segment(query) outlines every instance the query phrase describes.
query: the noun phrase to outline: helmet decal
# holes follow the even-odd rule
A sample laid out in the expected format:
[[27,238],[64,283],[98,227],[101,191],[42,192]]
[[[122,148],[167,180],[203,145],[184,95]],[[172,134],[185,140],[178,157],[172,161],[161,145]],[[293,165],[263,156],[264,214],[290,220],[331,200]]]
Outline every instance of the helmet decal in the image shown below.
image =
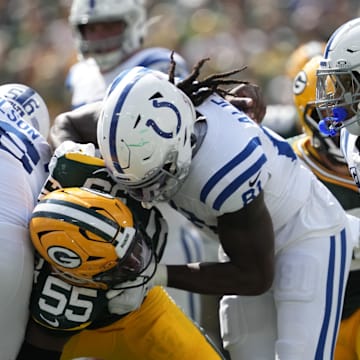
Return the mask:
[[43,137],[47,138],[50,126],[50,118],[47,106],[41,96],[32,88],[24,84],[12,83],[0,85],[0,96],[4,97],[12,106],[21,117],[25,121],[39,131]]
[[307,75],[305,71],[300,71],[295,78],[293,84],[293,93],[296,95],[303,93],[306,88],[307,84]]
[[172,138],[179,133],[179,132],[181,125],[181,116],[179,111],[177,107],[173,104],[169,102],[163,101],[165,102],[159,102],[155,99],[154,98],[153,103],[154,108],[157,108],[166,107],[174,111],[175,114],[177,119],[176,131],[175,135],[173,132],[167,132],[163,130],[158,126],[154,120],[150,119],[149,118],[146,122],[146,126],[153,128],[156,133],[160,136],[166,138]]
[[57,264],[63,267],[73,269],[71,268],[76,268],[80,267],[82,263],[81,258],[78,254],[71,250],[67,248],[60,246],[51,246],[47,251],[47,253],[50,259],[51,259]]

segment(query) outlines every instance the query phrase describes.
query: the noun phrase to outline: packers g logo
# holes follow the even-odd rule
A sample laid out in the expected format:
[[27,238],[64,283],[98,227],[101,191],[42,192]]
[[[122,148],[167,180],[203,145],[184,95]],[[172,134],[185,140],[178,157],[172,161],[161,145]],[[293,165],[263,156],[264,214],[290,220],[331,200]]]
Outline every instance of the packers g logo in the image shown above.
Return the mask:
[[293,93],[296,95],[300,95],[305,89],[307,84],[308,78],[307,80],[307,75],[305,71],[300,71],[296,76],[293,83]]
[[59,246],[53,246],[48,249],[47,253],[50,259],[60,266],[72,269],[80,267],[82,263],[80,256],[76,253],[70,249]]

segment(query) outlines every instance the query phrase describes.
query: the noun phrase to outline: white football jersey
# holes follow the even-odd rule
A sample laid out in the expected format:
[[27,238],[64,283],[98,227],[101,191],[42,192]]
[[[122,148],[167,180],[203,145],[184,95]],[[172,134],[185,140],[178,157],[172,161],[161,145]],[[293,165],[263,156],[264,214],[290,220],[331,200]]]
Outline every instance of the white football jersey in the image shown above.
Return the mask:
[[0,209],[0,222],[9,222],[27,227],[29,218],[43,184],[48,174],[48,165],[51,153],[50,147],[41,134],[25,121],[21,119],[11,105],[2,98],[0,98],[0,160],[1,164],[0,189],[0,195],[3,206]]
[[[72,66],[69,72],[66,83],[67,88],[72,92],[72,110],[86,104],[101,100],[105,94],[107,88],[116,76],[123,70],[137,66],[143,66],[166,73],[168,73],[170,65],[171,50],[159,47],[154,47],[138,51],[122,63],[112,70],[105,73],[101,73],[94,59],[90,58],[79,62]],[[204,258],[204,251],[201,240],[202,240],[195,228],[189,221],[165,204],[163,209],[165,218],[169,224],[169,240],[163,255],[162,260],[168,263],[179,263],[198,262]],[[181,290],[168,288],[167,290],[174,299],[191,318],[199,322],[201,319],[201,307],[199,295]],[[179,78],[183,78],[187,76],[189,72],[186,62],[179,54],[174,53],[174,59],[176,63],[175,72],[175,76]],[[208,257],[213,256],[212,252]]]
[[360,192],[360,181],[359,177],[360,171],[360,154],[359,149],[356,143],[358,139],[357,135],[350,134],[346,128],[341,129],[340,142],[340,146],[344,156],[348,165],[349,170],[352,177]]
[[20,118],[15,109],[4,98],[0,98],[0,197],[1,201],[0,214],[0,245],[1,249],[0,266],[1,271],[0,286],[1,290],[0,297],[0,339],[1,359],[15,359],[25,336],[25,330],[29,315],[28,310],[28,304],[30,296],[33,273],[33,248],[29,237],[28,224],[40,190],[48,174],[48,165],[51,153],[49,145],[37,130]]
[[[312,196],[313,187],[324,187],[317,182],[312,172],[302,164],[287,141],[266,127],[260,127],[251,120],[243,113],[235,108],[218,96],[214,95],[197,107],[197,111],[206,118],[208,128],[202,144],[192,160],[189,175],[180,190],[171,201],[172,205],[199,226],[216,232],[217,217],[223,214],[240,210],[254,199],[263,189],[266,204],[272,219],[275,233],[285,225],[302,207]],[[340,206],[337,201],[330,193],[326,192],[330,206],[336,209]],[[277,249],[284,244],[276,243]],[[340,211],[339,217],[344,214]],[[340,220],[335,218],[334,223]],[[280,241],[278,236],[276,242]]]
[[[72,109],[76,108],[85,104],[94,102],[102,99],[105,94],[106,88],[119,73],[123,70],[137,66],[142,66],[161,71],[167,73],[169,69],[171,51],[168,49],[156,47],[138,51],[128,59],[112,70],[105,73],[101,73],[94,59],[90,58],[86,59],[75,64],[71,67],[65,84],[72,94]],[[185,60],[179,54],[175,53],[174,58],[176,65],[176,76],[182,78],[186,76],[189,72]]]

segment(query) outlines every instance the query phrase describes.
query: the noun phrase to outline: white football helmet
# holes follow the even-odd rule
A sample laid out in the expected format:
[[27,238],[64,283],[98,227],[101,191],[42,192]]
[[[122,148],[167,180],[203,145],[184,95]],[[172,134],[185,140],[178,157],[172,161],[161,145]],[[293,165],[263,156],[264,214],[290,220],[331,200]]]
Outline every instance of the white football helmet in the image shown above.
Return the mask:
[[160,201],[169,199],[174,195],[188,174],[192,155],[191,137],[195,118],[195,109],[190,99],[179,89],[169,81],[164,73],[142,67],[136,67],[119,74],[110,85],[104,98],[102,110],[98,122],[97,133],[99,148],[107,166],[117,180],[135,199],[145,202]]
[[27,85],[15,83],[0,85],[0,96],[5,97],[10,104],[12,105],[22,118],[40,132],[41,135],[46,139],[48,136],[50,124],[50,118],[48,109],[42,97],[33,89]]
[[310,59],[304,66],[294,79],[293,84],[293,99],[298,113],[298,117],[304,131],[310,138],[312,149],[318,157],[318,153],[326,153],[328,158],[329,158],[336,162],[345,163],[344,157],[340,148],[340,136],[339,132],[336,136],[328,136],[323,134],[319,129],[319,117],[315,105],[316,83],[317,82],[316,75],[317,70],[322,57],[320,54]]
[[[106,71],[116,66],[129,54],[141,47],[146,33],[146,9],[144,0],[95,0],[91,1],[85,0],[73,0],[70,11],[69,20],[74,32],[76,44],[80,57],[84,58],[93,57],[96,61],[101,71]],[[87,24],[103,22],[113,22],[115,21],[124,21],[126,27],[124,32],[110,38],[94,41],[89,41],[84,38],[82,30]]]
[[323,59],[320,62],[320,67],[317,72],[317,79],[316,104],[319,115],[322,119],[319,124],[319,129],[326,135],[335,136],[342,127],[346,126],[350,132],[356,135],[360,135],[360,35],[360,18],[356,18],[346,23],[337,29],[330,38],[326,46]]

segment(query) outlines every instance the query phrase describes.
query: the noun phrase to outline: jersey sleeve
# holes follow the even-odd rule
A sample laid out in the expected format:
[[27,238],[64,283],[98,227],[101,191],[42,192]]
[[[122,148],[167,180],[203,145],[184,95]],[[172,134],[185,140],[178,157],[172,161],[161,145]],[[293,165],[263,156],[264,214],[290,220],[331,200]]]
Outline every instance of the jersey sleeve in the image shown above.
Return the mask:
[[213,172],[202,188],[199,199],[221,215],[225,213],[234,212],[239,210],[253,201],[262,191],[270,175],[266,169],[267,157],[259,137],[253,135],[244,145],[239,151],[233,152],[232,156],[219,166],[215,167]]

